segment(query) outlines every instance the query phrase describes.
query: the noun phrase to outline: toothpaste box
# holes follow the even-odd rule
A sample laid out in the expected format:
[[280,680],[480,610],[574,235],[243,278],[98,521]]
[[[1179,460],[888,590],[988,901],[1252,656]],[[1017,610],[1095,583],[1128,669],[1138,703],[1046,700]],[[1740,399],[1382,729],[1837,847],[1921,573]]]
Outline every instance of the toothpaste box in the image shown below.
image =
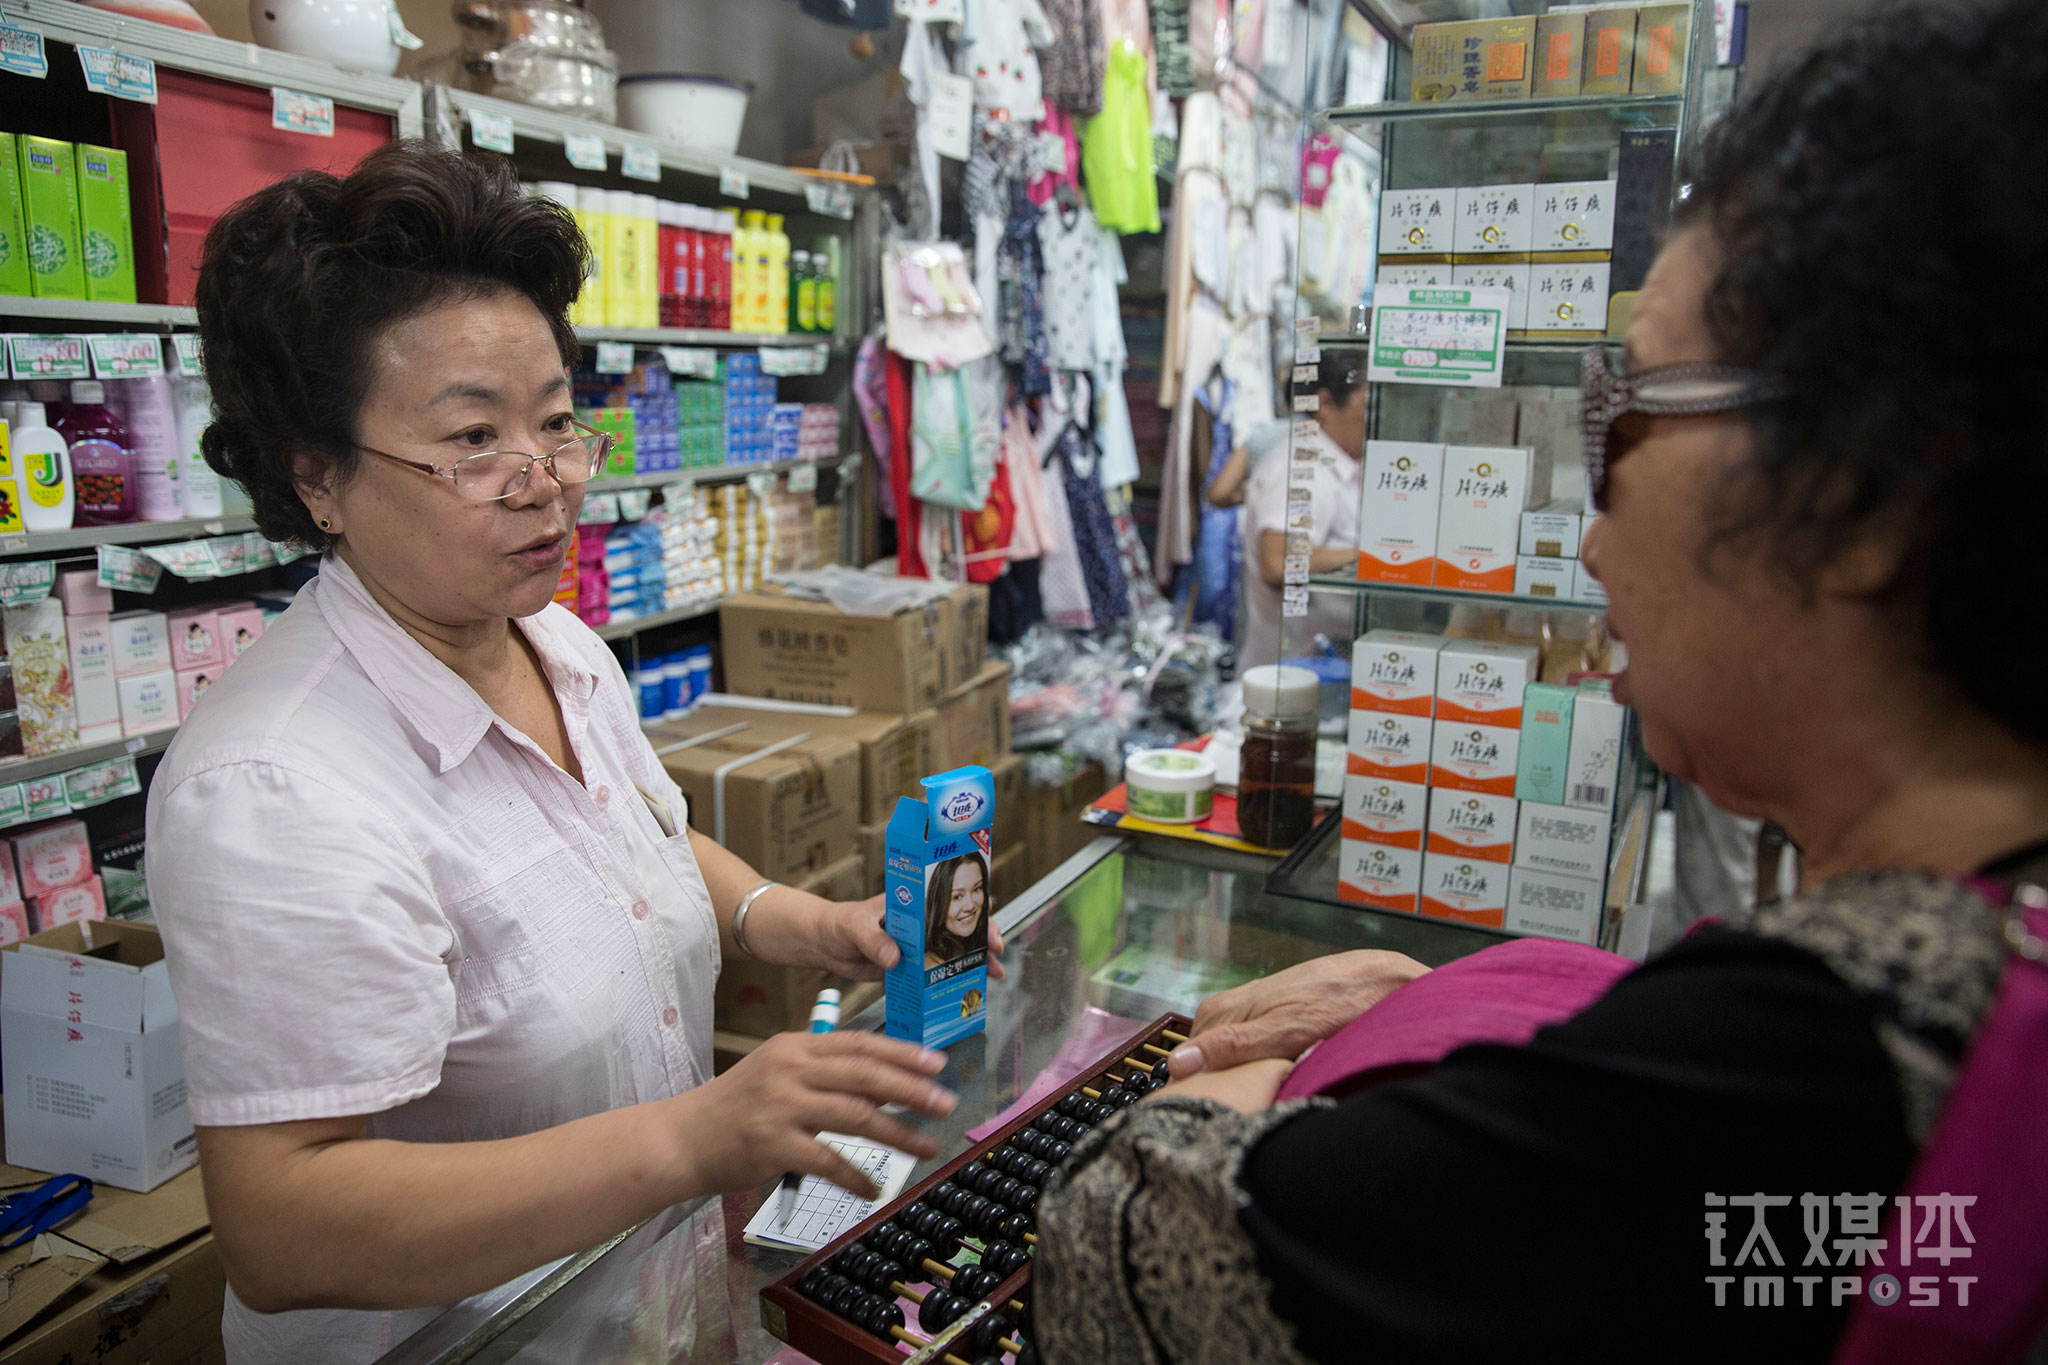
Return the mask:
[[1426,717],[1368,711],[1351,711],[1348,720],[1346,774],[1404,783],[1426,784],[1431,752],[1433,722]]
[[1511,871],[1505,926],[1509,931],[1525,935],[1548,937],[1595,946],[1601,917],[1603,884],[1598,881],[1557,875],[1518,867]]
[[1568,780],[1572,727],[1578,693],[1577,689],[1534,681],[1526,688],[1518,760],[1516,795],[1519,800],[1553,804],[1563,804]]
[[1431,793],[1426,852],[1503,863],[1512,863],[1517,811],[1515,798],[1438,788]]
[[1358,576],[1361,580],[1428,585],[1433,581],[1440,508],[1444,447],[1430,443],[1368,440],[1362,468],[1358,531]]
[[1495,928],[1504,928],[1511,869],[1508,864],[1456,855],[1430,853],[1424,855],[1424,872],[1419,904],[1421,915]]
[[1447,642],[1444,637],[1393,630],[1373,630],[1362,636],[1354,643],[1351,697],[1352,710],[1387,712],[1426,717],[1434,715],[1439,653]]
[[1363,842],[1346,839],[1340,842],[1339,899],[1381,909],[1415,913],[1422,876],[1424,855],[1418,850],[1405,849],[1377,842]]
[[1436,716],[1441,721],[1516,728],[1521,726],[1524,694],[1529,683],[1537,679],[1541,653],[1537,646],[1460,639],[1447,642],[1439,654],[1436,693]]
[[886,973],[886,1034],[932,1047],[941,1047],[985,1030],[987,1014],[987,929],[994,912],[991,875],[994,792],[992,775],[986,767],[968,766],[923,779],[924,802],[900,796],[886,832],[885,928],[902,953],[898,964]]
[[1344,841],[1386,844],[1392,847],[1414,850],[1422,848],[1427,789],[1418,783],[1395,782],[1347,774],[1344,785],[1341,836]]
[[[1549,502],[1552,482],[1552,454],[1527,447],[1447,446],[1444,454],[1441,503],[1435,550],[1435,587],[1506,594],[1513,590],[1523,512]],[[1538,326],[1532,311],[1531,326]]]
[[1521,806],[1514,857],[1518,865],[1538,871],[1593,880],[1603,880],[1608,866],[1611,819],[1609,812],[1530,802]]
[[1512,798],[1515,789],[1520,730],[1486,725],[1438,723],[1433,736],[1430,778],[1430,786]]

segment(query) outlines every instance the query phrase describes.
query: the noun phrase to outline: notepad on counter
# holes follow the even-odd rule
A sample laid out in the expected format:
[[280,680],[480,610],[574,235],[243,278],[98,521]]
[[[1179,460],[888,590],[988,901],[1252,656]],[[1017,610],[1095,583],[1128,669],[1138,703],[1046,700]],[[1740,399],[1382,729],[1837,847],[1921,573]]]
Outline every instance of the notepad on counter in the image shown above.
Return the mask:
[[744,1241],[756,1246],[807,1252],[815,1252],[865,1219],[903,1190],[916,1162],[909,1154],[861,1138],[829,1133],[819,1137],[880,1186],[881,1194],[876,1200],[864,1200],[815,1175],[806,1175],[801,1182],[797,1203],[786,1225],[781,1221],[779,1191],[771,1187],[765,1201],[744,1230]]

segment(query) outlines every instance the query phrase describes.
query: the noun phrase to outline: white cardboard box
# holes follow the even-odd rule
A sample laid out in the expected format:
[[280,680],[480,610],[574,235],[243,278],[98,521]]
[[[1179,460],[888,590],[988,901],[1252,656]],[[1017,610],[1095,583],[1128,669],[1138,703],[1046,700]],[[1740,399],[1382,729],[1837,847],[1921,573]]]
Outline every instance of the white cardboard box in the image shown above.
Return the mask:
[[1603,907],[1602,882],[1541,872],[1526,868],[1514,868],[1511,875],[1505,928],[1513,932],[1595,945]]
[[1611,821],[1609,811],[1526,802],[1521,805],[1514,856],[1517,865],[1539,871],[1591,880],[1604,880],[1608,865]]
[[1611,267],[1603,261],[1561,264],[1538,264],[1531,267],[1528,330],[1542,332],[1554,331],[1596,336],[1606,331]]
[[1426,717],[1434,715],[1439,652],[1447,642],[1445,637],[1385,629],[1370,631],[1354,642],[1351,709],[1383,711]]
[[1436,715],[1439,720],[1520,729],[1524,694],[1529,683],[1539,680],[1541,650],[1536,646],[1501,642],[1458,639],[1447,642],[1438,655]]
[[1433,722],[1429,717],[1390,712],[1355,710],[1348,714],[1346,774],[1401,783],[1426,784],[1431,752]]
[[1506,184],[1459,188],[1456,192],[1456,224],[1452,249],[1458,254],[1529,252],[1534,228],[1536,187],[1532,184]]
[[66,622],[75,705],[81,745],[122,739],[123,733],[112,643],[112,633],[108,618],[102,615],[67,616]]
[[1380,264],[1375,277],[1375,287],[1404,288],[1424,288],[1449,287],[1454,281],[1455,267],[1448,263],[1425,263],[1421,264]]
[[1524,512],[1521,521],[1521,534],[1518,550],[1519,555],[1571,560],[1578,558],[1584,518],[1582,509],[1576,501],[1559,501],[1537,509]]
[[1627,710],[1608,692],[1582,686],[1575,701],[1565,794],[1567,805],[1608,813],[1615,804]]
[[1511,864],[1518,806],[1513,797],[1440,789],[1432,790],[1425,846],[1426,852]]
[[1453,250],[1453,227],[1456,191],[1450,188],[1382,191],[1378,240],[1380,253],[1384,255],[1419,254],[1450,254]]
[[1443,478],[1444,448],[1439,444],[1368,440],[1362,465],[1358,525],[1358,576],[1361,580],[1428,585],[1433,581]]
[[1345,841],[1380,843],[1403,849],[1421,849],[1428,792],[1422,784],[1391,781],[1347,774],[1344,785],[1341,836]]
[[1340,843],[1339,894],[1341,899],[1378,908],[1416,913],[1424,856],[1419,850],[1402,849],[1388,844],[1344,839]]
[[1574,577],[1573,595],[1577,600],[1604,603],[1609,600],[1604,588],[1597,579],[1592,576],[1583,561],[1578,561]]
[[144,1193],[197,1162],[196,1140],[185,1096],[177,1013],[160,940],[151,926],[116,921],[65,924],[0,951],[0,1079],[6,1092],[5,1137],[8,1161],[33,1169],[76,1173],[122,1188]]
[[1612,250],[1617,181],[1611,179],[1602,181],[1552,183],[1535,185],[1534,226],[1530,250],[1542,251]]
[[1423,880],[1419,903],[1420,913],[1427,916],[1498,928],[1504,927],[1510,872],[1509,864],[1442,854],[1425,854]]
[[131,738],[173,728],[180,724],[176,675],[167,669],[150,673],[119,677],[117,683],[124,734]]
[[1530,264],[1502,263],[1482,265],[1453,265],[1449,284],[1457,287],[1476,288],[1484,287],[1509,289],[1511,297],[1504,321],[1506,329],[1511,332],[1526,330],[1531,272]]
[[1516,595],[1573,600],[1578,568],[1572,560],[1527,556],[1517,558],[1515,589]]
[[1433,734],[1430,786],[1509,797],[1514,795],[1519,753],[1520,729],[1439,721]]
[[1434,581],[1436,587],[1507,594],[1512,591],[1523,512],[1551,500],[1552,464],[1548,455],[1530,448],[1454,445],[1445,447]]

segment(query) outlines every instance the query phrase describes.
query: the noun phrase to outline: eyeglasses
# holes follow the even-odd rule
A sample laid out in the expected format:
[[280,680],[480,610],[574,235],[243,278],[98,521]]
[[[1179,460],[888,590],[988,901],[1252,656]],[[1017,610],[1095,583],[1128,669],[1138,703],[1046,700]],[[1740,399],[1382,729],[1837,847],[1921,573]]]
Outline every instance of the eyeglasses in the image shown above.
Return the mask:
[[1680,364],[1647,370],[1638,375],[1616,376],[1610,368],[1605,345],[1592,345],[1583,352],[1581,410],[1587,490],[1592,510],[1605,511],[1611,469],[1627,452],[1628,446],[1614,440],[1612,429],[1617,419],[1630,412],[1656,416],[1697,416],[1727,413],[1785,396],[1782,384],[1757,372],[1736,367],[1705,363]]
[[458,497],[475,502],[499,501],[513,496],[525,489],[535,466],[545,465],[551,477],[563,485],[586,483],[604,466],[612,445],[612,436],[571,419],[571,426],[582,433],[541,457],[515,451],[485,451],[442,466],[404,459],[368,446],[358,445],[358,449],[433,476],[453,480]]

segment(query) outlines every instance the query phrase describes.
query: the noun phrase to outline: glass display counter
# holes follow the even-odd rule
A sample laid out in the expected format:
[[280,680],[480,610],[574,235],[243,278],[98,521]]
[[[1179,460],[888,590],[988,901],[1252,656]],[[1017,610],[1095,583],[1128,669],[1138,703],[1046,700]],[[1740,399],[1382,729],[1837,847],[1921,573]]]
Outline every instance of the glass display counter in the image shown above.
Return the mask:
[[[1434,966],[1498,942],[1497,936],[1448,923],[1365,913],[1316,895],[1270,893],[1271,859],[1160,839],[1105,836],[1021,895],[997,917],[1008,938],[1006,980],[990,983],[988,1031],[952,1047],[939,1081],[960,1096],[953,1114],[927,1126],[940,1138],[941,1158],[918,1164],[913,1183],[964,1147],[967,1134],[1019,1098],[1078,1029],[1102,1025],[1102,1012],[1141,1023],[1169,1010],[1192,1014],[1207,994],[1334,951],[1371,947],[1400,951]],[[800,1255],[750,1246],[740,1235],[768,1190],[687,1204],[589,1252],[564,1259],[458,1306],[383,1357],[383,1365],[472,1365],[642,1358],[651,1319],[662,1319],[667,1341],[657,1357],[757,1365],[782,1348],[759,1323],[759,1291],[798,1263]],[[675,1273],[689,1274],[694,1239],[696,1274],[723,1275],[722,1292],[697,1292],[688,1312],[677,1313]],[[845,1027],[880,1028],[879,1003]],[[722,1238],[723,1256],[706,1256],[708,1227]]]

